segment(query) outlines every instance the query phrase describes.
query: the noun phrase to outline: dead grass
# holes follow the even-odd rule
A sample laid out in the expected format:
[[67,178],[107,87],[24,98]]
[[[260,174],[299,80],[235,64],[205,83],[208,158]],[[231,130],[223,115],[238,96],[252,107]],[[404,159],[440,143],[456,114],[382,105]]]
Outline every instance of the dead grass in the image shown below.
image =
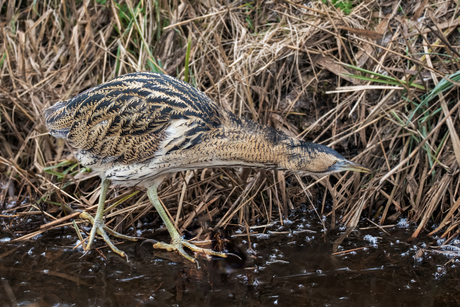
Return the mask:
[[[329,216],[328,229],[339,223],[355,228],[363,216],[380,224],[391,223],[403,215],[419,225],[413,237],[429,232],[424,230],[428,223],[436,223],[435,232],[449,241],[460,233],[460,193],[459,166],[460,162],[459,41],[460,12],[454,1],[394,1],[382,6],[379,1],[357,1],[350,15],[322,1],[271,1],[238,2],[205,0],[187,2],[171,1],[105,1],[101,0],[65,1],[0,0],[0,175],[3,230],[23,239],[30,238],[51,228],[72,225],[81,230],[72,210],[95,211],[99,179],[79,166],[67,144],[48,135],[44,123],[43,110],[57,101],[71,97],[86,89],[123,74],[135,71],[162,71],[190,82],[226,109],[301,138],[331,146],[348,158],[374,169],[374,174],[365,176],[347,173],[324,178],[300,178],[279,173],[247,169],[206,169],[175,174],[161,186],[160,197],[178,227],[184,229],[196,221],[214,226],[266,224],[306,204]],[[131,189],[112,187],[107,201],[109,226],[124,231],[156,217],[144,193]]]

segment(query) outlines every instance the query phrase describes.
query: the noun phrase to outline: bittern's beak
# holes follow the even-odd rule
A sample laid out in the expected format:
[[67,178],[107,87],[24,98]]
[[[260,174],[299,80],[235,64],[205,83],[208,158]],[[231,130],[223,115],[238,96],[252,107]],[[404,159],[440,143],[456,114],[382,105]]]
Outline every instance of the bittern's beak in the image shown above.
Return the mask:
[[334,166],[337,170],[344,171],[353,171],[357,172],[370,173],[371,171],[370,169],[351,161],[347,160],[342,160],[344,161],[338,161]]

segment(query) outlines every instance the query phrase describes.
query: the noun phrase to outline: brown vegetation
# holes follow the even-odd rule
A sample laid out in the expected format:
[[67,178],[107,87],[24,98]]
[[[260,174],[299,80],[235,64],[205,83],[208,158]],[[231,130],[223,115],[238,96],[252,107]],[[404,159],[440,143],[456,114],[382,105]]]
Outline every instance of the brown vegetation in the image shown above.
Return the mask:
[[[178,226],[183,229],[197,221],[217,227],[225,227],[231,223],[244,225],[265,224],[288,214],[305,203],[330,216],[328,229],[338,222],[354,228],[363,216],[381,224],[393,222],[402,215],[419,225],[413,236],[419,236],[429,222],[440,225],[434,231],[451,240],[460,232],[460,162],[459,41],[460,11],[454,1],[395,1],[384,4],[377,0],[356,1],[349,16],[328,2],[312,0],[306,7],[305,1],[288,0],[243,2],[208,0],[186,1],[121,1],[99,0],[65,1],[0,0],[0,197],[4,230],[26,239],[52,228],[72,225],[79,230],[78,212],[67,214],[75,209],[94,212],[97,204],[99,178],[79,166],[67,144],[48,135],[44,124],[43,111],[46,107],[119,75],[135,71],[161,71],[187,81],[204,92],[217,103],[237,114],[277,128],[290,135],[331,146],[347,157],[376,171],[371,175],[345,173],[323,178],[301,178],[280,173],[246,169],[206,169],[175,174],[162,185],[159,196]],[[143,192],[112,186],[107,203],[107,225],[121,231],[137,226],[141,218],[150,213],[151,205]]]

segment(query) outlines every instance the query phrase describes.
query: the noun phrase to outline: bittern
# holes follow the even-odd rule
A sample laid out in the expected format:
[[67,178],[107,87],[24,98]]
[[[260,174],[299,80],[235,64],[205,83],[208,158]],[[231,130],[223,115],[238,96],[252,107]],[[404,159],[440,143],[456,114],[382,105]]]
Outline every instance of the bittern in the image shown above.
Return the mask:
[[288,171],[302,175],[326,175],[343,171],[369,172],[367,168],[345,159],[338,153],[327,146],[297,140],[271,128],[243,118],[239,118],[216,104],[204,94],[186,83],[164,74],[143,72],[127,74],[85,91],[69,100],[59,102],[45,110],[46,124],[51,134],[56,137],[67,139],[70,145],[78,149],[77,156],[83,166],[89,167],[100,176],[102,180],[97,212],[94,219],[87,213],[81,214],[93,224],[87,247],[91,247],[96,233],[102,236],[112,250],[122,256],[126,255],[112,244],[106,233],[125,239],[135,239],[115,232],[105,227],[103,219],[104,205],[108,188],[111,183],[123,186],[141,186],[146,188],[148,197],[161,217],[171,236],[171,244],[157,242],[153,247],[171,251],[175,250],[193,263],[196,259],[187,254],[183,247],[199,253],[224,257],[228,254],[198,247],[181,237],[157,197],[157,187],[168,174],[191,169],[215,167],[249,167]]

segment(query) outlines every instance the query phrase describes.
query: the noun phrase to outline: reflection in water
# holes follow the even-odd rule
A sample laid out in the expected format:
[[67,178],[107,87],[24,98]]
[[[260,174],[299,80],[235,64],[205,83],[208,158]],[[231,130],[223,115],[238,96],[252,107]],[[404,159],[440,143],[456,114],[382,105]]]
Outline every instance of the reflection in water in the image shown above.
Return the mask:
[[[323,234],[321,223],[310,219],[283,226],[275,224],[267,228],[255,228],[250,236],[237,231],[226,246],[227,250],[237,253],[243,260],[233,257],[208,261],[199,257],[200,269],[174,253],[153,250],[150,244],[141,245],[137,242],[122,244],[129,257],[129,262],[105,248],[101,250],[106,259],[93,249],[87,256],[73,249],[76,239],[71,228],[48,232],[32,241],[22,244],[8,242],[7,234],[2,234],[0,245],[0,274],[2,281],[0,288],[0,306],[11,306],[16,303],[20,306],[278,306],[401,306],[458,306],[460,302],[457,261],[451,261],[446,269],[441,266],[450,260],[444,256],[431,253],[423,253],[422,248],[432,243],[429,238],[407,242],[412,232],[398,226],[385,229],[389,234],[377,229],[353,231],[338,244],[333,245],[345,230],[334,230]],[[167,241],[167,236],[156,235],[155,239]],[[333,255],[333,246],[337,253]]]

